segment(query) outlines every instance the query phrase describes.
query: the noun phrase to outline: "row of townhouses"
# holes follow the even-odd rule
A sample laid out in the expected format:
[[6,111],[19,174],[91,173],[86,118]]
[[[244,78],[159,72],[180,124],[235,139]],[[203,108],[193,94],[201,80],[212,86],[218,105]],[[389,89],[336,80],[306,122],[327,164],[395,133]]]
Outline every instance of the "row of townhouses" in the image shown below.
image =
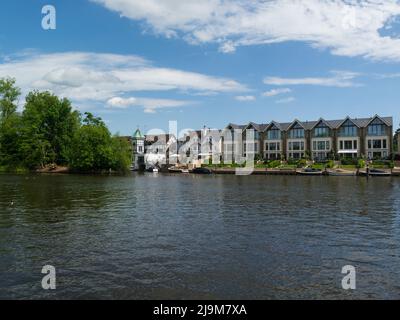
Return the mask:
[[295,120],[289,123],[282,123],[274,121],[264,124],[250,123],[245,125],[229,124],[224,130],[213,130],[206,128],[202,130],[187,132],[183,137],[178,139],[173,135],[156,135],[142,136],[138,129],[133,136],[134,152],[138,156],[145,155],[150,158],[159,159],[163,156],[166,163],[191,162],[199,160],[206,162],[210,159],[227,162],[244,160],[250,155],[264,160],[310,158],[316,161],[321,161],[336,158],[356,158],[365,157],[371,159],[386,159],[393,153],[393,117],[381,117],[377,115],[370,118],[347,118],[339,120],[329,120],[321,119],[314,121],[305,121]]

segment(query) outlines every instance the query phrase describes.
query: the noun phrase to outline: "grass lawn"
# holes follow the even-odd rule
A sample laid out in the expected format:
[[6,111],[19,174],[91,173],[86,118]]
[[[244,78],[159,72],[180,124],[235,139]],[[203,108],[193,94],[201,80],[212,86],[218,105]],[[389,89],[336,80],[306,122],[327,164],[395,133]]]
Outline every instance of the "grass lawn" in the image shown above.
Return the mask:
[[340,165],[339,168],[343,169],[352,170],[356,170],[357,168],[357,166],[355,165]]

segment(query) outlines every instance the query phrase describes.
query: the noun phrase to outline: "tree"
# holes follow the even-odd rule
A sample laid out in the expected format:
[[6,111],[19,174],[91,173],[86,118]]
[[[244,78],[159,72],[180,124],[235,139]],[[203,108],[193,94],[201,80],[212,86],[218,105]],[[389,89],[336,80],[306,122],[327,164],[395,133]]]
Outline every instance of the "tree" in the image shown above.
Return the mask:
[[39,92],[35,91],[28,94],[22,117],[22,123],[21,144],[20,149],[26,166],[31,168],[40,167],[55,163],[61,165],[67,164],[67,155],[70,148],[74,134],[78,130],[80,122],[80,114],[76,111],[72,111],[72,107],[69,99],[60,99],[49,92]]
[[21,93],[19,88],[15,86],[15,79],[9,78],[2,78],[0,81],[0,117],[1,121],[3,121],[16,112],[17,108],[17,101]]
[[12,167],[18,165],[20,160],[19,153],[19,136],[21,120],[19,114],[17,114],[17,103],[20,93],[20,89],[15,86],[15,80],[8,78],[6,79],[0,79],[0,164]]
[[107,170],[126,171],[130,164],[130,152],[129,143],[120,139],[119,137],[112,137],[111,134],[101,118],[94,117],[91,113],[85,113],[85,117],[83,120],[83,124],[75,134],[73,140],[72,146],[69,153],[69,162],[72,169],[76,171],[90,172]]

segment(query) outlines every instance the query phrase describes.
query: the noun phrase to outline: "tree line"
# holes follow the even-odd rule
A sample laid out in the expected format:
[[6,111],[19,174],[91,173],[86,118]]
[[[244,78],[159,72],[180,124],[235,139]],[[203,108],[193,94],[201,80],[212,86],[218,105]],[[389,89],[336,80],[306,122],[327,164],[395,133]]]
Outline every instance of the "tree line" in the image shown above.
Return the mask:
[[15,79],[7,78],[0,78],[0,167],[10,171],[19,168],[25,168],[31,170],[41,169],[50,166],[66,166],[72,171],[82,172],[119,171],[127,171],[131,163],[131,147],[128,141],[112,135],[102,119],[87,112],[83,114],[73,109],[70,101],[65,98],[60,98],[49,92],[32,91],[27,94],[22,112],[17,111],[18,102],[22,92],[16,85]]

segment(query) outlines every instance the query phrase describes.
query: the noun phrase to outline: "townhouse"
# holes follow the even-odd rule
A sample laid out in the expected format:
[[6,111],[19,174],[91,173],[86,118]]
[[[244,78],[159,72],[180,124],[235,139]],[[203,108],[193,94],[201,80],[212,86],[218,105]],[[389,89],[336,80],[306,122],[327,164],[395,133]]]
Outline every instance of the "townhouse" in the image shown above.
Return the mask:
[[[319,161],[336,158],[356,158],[365,157],[371,159],[384,159],[390,156],[393,151],[393,122],[392,117],[381,117],[377,115],[370,118],[347,118],[339,120],[326,120],[321,118],[315,121],[301,121],[297,119],[290,123],[280,123],[272,120],[269,124],[257,124],[252,122],[247,125],[240,125],[230,124],[224,129],[222,149],[224,159],[236,159],[241,156],[245,158],[249,151],[260,157],[268,160],[283,159],[293,159],[310,158]],[[242,134],[242,139],[237,139],[240,130]],[[254,138],[247,132],[252,130]]]

